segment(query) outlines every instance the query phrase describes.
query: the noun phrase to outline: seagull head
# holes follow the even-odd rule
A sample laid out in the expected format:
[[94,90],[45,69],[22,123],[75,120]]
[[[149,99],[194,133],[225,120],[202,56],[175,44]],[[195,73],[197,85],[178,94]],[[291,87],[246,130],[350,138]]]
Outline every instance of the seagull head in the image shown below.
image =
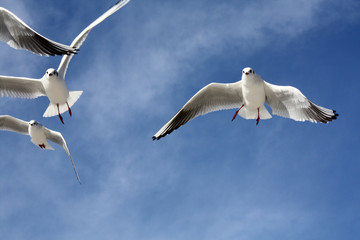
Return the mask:
[[58,71],[57,73],[56,69],[51,68],[46,71],[46,75],[49,77],[58,76]]
[[248,67],[247,67],[243,69],[243,72],[242,70],[243,75],[249,76],[250,75],[254,75],[255,73],[255,72],[252,68]]
[[29,123],[30,126],[36,126],[40,124],[36,121],[34,119],[33,121],[32,119]]

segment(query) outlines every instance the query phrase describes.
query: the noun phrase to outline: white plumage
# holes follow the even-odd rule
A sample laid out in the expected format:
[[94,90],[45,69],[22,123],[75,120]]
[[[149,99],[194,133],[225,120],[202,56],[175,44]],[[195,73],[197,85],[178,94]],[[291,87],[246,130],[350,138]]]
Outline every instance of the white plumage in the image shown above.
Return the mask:
[[[40,79],[25,78],[21,77],[0,76],[0,96],[27,98],[35,98],[41,96],[47,96],[50,101],[49,105],[43,116],[48,117],[58,115],[62,123],[64,123],[61,114],[62,113],[68,110],[71,117],[71,107],[78,99],[82,93],[82,91],[69,91],[65,82],[65,77],[68,66],[73,54],[63,56],[59,66],[57,70],[51,68],[47,70],[44,76]],[[121,0],[103,14],[82,31],[74,40],[71,45],[72,48],[77,49],[79,48],[85,40],[91,29],[113,14],[130,1],[131,0]]]
[[16,49],[25,49],[33,53],[46,56],[50,55],[52,56],[57,55],[72,54],[76,53],[77,48],[65,45],[46,38],[35,31],[14,14],[8,10],[4,8],[0,7],[0,40],[6,42],[10,46]]
[[65,140],[60,132],[54,131],[47,128],[35,120],[31,120],[30,122],[23,121],[23,120],[6,115],[2,115],[0,118],[0,130],[13,131],[21,134],[30,135],[32,143],[41,148],[44,149],[54,150],[52,146],[48,143],[47,139],[61,146],[69,156],[75,172],[75,174],[80,184],[81,183],[73,160]]
[[257,125],[260,119],[268,119],[272,117],[263,104],[267,103],[271,108],[273,114],[292,119],[296,121],[306,121],[327,123],[337,118],[338,114],[333,110],[327,109],[319,106],[313,103],[309,100],[296,88],[289,86],[278,86],[266,82],[252,69],[248,67],[243,69],[242,80],[230,84],[212,83],[204,87],[191,98],[175,115],[172,119],[168,122],[153,136],[153,140],[157,140],[165,136],[196,117],[210,112],[227,109],[238,108],[233,118],[234,121],[237,114],[246,119],[257,119]]

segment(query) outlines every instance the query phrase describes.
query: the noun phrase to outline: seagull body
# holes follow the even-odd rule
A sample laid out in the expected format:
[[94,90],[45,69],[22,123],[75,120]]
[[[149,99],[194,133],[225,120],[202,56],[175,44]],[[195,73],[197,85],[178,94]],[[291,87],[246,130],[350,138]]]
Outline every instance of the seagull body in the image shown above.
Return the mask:
[[[51,68],[47,70],[44,76],[40,79],[26,78],[20,77],[0,76],[0,96],[5,97],[36,98],[40,96],[48,96],[50,103],[47,109],[44,113],[43,117],[49,117],[57,115],[59,116],[61,122],[64,123],[61,114],[66,111],[69,111],[69,115],[72,116],[71,109],[72,105],[76,102],[81,95],[83,91],[68,91],[65,79],[66,72],[71,59],[73,55],[64,55],[57,70]],[[71,47],[77,49],[82,45],[90,31],[93,28],[122,7],[131,0],[121,0],[103,14],[82,31],[72,42]]]
[[246,119],[256,119],[256,125],[262,119],[268,119],[272,117],[265,107],[265,103],[271,107],[273,114],[292,119],[296,121],[306,121],[327,123],[337,118],[338,114],[333,110],[327,109],[319,106],[313,103],[309,100],[295,87],[274,85],[266,82],[252,69],[248,67],[243,69],[242,79],[238,82],[225,84],[219,83],[212,83],[204,87],[191,98],[168,123],[167,123],[153,136],[153,140],[158,140],[198,116],[206,114],[210,112],[227,109],[238,108],[232,120],[238,115]]
[[46,56],[65,55],[72,54],[76,53],[77,49],[73,47],[69,46],[50,40],[39,34],[31,28],[14,14],[8,10],[0,6],[0,40],[6,42],[10,46],[16,49],[25,49],[33,53]]
[[28,133],[31,138],[31,142],[36,145],[44,149],[54,150],[51,145],[47,142],[47,137],[46,137],[43,125],[42,125],[34,120],[32,120],[29,122]]
[[[244,108],[244,110],[239,114],[246,119],[253,119],[258,117],[262,119],[267,119],[272,117],[268,112],[264,105],[265,101],[265,93],[264,82],[259,75],[255,74],[250,74],[254,71],[251,69],[244,69],[244,75],[242,83],[242,87],[243,105],[239,108]],[[236,116],[238,112],[234,115]]]
[[60,132],[54,131],[47,128],[35,120],[31,120],[30,122],[23,121],[23,120],[6,115],[2,115],[0,118],[0,130],[4,130],[17,132],[21,134],[30,135],[32,143],[39,147],[43,149],[54,150],[54,148],[49,144],[47,140],[49,140],[61,146],[69,156],[73,166],[75,174],[80,184],[81,183],[74,163],[67,145],[65,140]]
[[51,102],[54,103],[65,103],[65,102],[69,95],[69,92],[66,84],[64,79],[59,77],[57,71],[54,69],[48,69],[46,73],[42,79],[42,83],[46,94]]

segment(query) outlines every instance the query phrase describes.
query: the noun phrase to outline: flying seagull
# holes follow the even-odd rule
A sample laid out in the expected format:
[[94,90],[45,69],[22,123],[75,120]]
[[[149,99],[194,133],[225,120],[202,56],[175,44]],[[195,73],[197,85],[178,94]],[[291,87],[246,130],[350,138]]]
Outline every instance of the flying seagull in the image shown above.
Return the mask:
[[48,56],[62,55],[66,54],[67,55],[76,53],[77,49],[73,47],[58,43],[43,36],[38,33],[31,28],[14,14],[8,10],[0,6],[0,40],[6,42],[10,46],[16,49],[25,49],[36,54]]
[[219,83],[212,83],[206,86],[196,93],[175,115],[171,120],[167,123],[153,136],[153,140],[158,140],[165,136],[196,117],[211,112],[226,109],[238,108],[232,120],[238,115],[246,119],[256,119],[256,126],[261,119],[268,119],[272,117],[263,104],[265,103],[270,106],[273,114],[292,119],[296,121],[305,121],[327,123],[337,118],[338,114],[334,111],[317,105],[306,98],[297,88],[290,86],[279,86],[268,83],[261,78],[252,68],[247,67],[242,70],[242,78],[239,82],[225,84]]
[[[72,115],[71,108],[81,95],[83,91],[69,91],[65,82],[65,77],[68,65],[73,55],[64,55],[57,70],[52,68],[48,69],[43,77],[39,79],[28,78],[20,77],[0,76],[0,96],[5,97],[36,98],[40,96],[47,96],[51,102],[42,117],[49,117],[57,115],[59,116],[61,122],[64,123],[61,113],[62,113],[68,110],[71,117]],[[78,49],[85,40],[91,29],[113,14],[130,1],[131,0],[121,0],[103,14],[82,31],[71,43],[71,47]]]
[[61,146],[69,156],[73,166],[77,180],[81,183],[74,163],[65,140],[60,132],[54,131],[47,128],[35,120],[31,120],[30,122],[23,121],[23,120],[6,115],[0,115],[0,130],[4,130],[17,132],[21,134],[30,135],[32,143],[41,148],[44,149],[54,150],[50,144],[48,143],[47,139]]

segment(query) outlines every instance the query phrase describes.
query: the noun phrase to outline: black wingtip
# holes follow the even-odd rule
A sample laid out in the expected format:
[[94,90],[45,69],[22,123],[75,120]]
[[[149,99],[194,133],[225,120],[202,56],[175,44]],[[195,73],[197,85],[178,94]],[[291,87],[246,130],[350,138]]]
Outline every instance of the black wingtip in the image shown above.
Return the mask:
[[154,135],[152,138],[153,141],[158,140],[158,137],[157,139]]
[[73,54],[74,55],[78,53],[79,49],[75,48],[72,49],[74,50],[68,51],[67,50],[66,55],[72,55]]
[[119,4],[125,0],[120,0],[118,1],[113,5],[108,9],[110,9],[115,6]]
[[338,118],[339,114],[335,112],[337,111],[333,110],[333,114],[335,115],[332,116],[330,121],[334,120]]

